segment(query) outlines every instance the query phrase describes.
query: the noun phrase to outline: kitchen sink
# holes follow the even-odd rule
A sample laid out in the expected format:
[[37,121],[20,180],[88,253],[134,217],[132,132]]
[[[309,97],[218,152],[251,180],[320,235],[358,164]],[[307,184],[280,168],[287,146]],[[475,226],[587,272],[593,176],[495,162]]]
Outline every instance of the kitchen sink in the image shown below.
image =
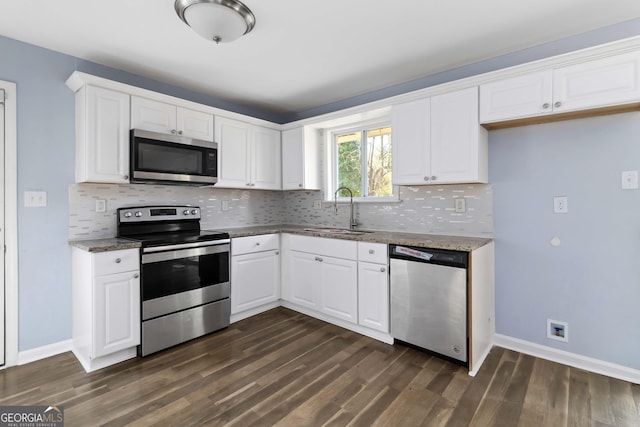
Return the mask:
[[303,230],[308,231],[331,234],[354,235],[361,235],[371,233],[371,231],[357,230],[344,229],[338,228],[306,228]]

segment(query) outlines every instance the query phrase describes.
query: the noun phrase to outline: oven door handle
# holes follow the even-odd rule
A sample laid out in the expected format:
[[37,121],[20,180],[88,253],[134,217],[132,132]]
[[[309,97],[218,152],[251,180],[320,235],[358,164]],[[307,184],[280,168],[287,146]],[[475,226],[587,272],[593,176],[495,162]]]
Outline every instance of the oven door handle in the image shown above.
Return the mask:
[[160,246],[156,246],[147,248],[143,248],[143,253],[148,253],[165,251],[172,250],[191,248],[196,248],[210,246],[217,246],[226,244],[230,243],[230,239],[223,239],[221,240],[217,240],[207,243],[200,242],[179,244],[175,244]]
[[[229,244],[217,244],[217,245],[183,249],[171,250],[164,252],[159,252],[142,255],[142,264],[145,264],[173,260],[198,256],[229,252],[230,246]],[[169,248],[176,249],[176,245]]]

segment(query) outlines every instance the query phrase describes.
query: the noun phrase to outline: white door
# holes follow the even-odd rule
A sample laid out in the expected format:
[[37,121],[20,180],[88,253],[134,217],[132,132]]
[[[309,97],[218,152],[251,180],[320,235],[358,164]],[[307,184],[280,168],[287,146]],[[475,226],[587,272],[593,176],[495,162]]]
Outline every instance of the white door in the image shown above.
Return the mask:
[[431,162],[430,145],[431,111],[431,102],[429,98],[392,106],[392,118],[393,140],[392,148],[393,166],[392,176],[393,184],[398,185],[426,184],[430,182],[430,166]]
[[277,301],[279,294],[280,273],[278,251],[274,250],[257,253],[233,256],[232,261],[232,280],[231,313],[234,314],[271,302]]
[[281,190],[281,138],[280,131],[259,127],[255,127],[253,131],[253,143],[251,159],[252,164],[251,171],[251,181],[252,187],[262,189]]
[[[4,178],[5,174],[4,149],[4,139],[5,135],[4,120],[4,103],[5,93],[3,89],[0,89],[0,208],[0,248],[4,248],[5,243],[4,232],[5,227],[4,220],[5,205],[4,198]],[[4,279],[5,275],[4,268],[4,249],[3,253],[0,257],[0,340],[0,365],[5,365],[5,311],[5,283]]]
[[321,307],[323,312],[337,318],[348,321],[352,323],[357,323],[358,318],[357,307],[358,300],[357,287],[357,265],[356,261],[342,259],[329,257],[318,257],[322,266],[322,284]]

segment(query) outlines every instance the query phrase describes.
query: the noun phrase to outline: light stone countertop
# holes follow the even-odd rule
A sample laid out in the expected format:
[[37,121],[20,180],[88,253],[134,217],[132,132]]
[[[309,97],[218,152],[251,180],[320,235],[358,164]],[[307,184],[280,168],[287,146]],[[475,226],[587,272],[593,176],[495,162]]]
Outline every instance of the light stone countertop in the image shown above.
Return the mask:
[[331,227],[316,227],[282,224],[284,225],[274,225],[239,227],[229,228],[219,230],[229,233],[232,238],[245,237],[264,234],[281,233],[286,233],[319,237],[387,244],[396,244],[437,249],[446,249],[470,252],[492,242],[491,238],[456,236],[386,231],[362,230],[355,231],[366,231],[361,234],[351,234],[331,233],[322,230],[335,229]]
[[[266,234],[286,233],[319,237],[387,244],[394,244],[439,249],[446,249],[470,252],[492,242],[489,238],[426,234],[387,231],[359,230],[355,231],[365,231],[361,234],[337,233],[327,232],[326,230],[336,228],[328,227],[315,227],[281,224],[283,225],[273,225],[238,227],[222,229],[217,230],[229,233],[232,238],[245,237]],[[106,238],[102,239],[70,241],[71,246],[90,252],[102,252],[141,247],[140,242],[119,238]]]
[[139,242],[121,238],[105,238],[103,239],[83,240],[69,241],[69,245],[76,248],[90,252],[103,252],[127,249],[136,249],[141,247],[141,243]]

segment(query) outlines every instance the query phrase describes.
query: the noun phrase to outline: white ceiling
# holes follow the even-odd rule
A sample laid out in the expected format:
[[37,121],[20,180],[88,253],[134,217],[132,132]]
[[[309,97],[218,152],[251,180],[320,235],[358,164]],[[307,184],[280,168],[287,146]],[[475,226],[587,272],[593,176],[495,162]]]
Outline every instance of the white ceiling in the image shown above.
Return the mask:
[[243,0],[256,16],[256,26],[251,33],[231,43],[217,45],[198,36],[176,16],[173,0],[81,0],[49,1],[37,0],[0,0],[0,35],[33,44],[233,102],[281,114],[298,112],[489,58],[640,17],[640,0],[545,0],[527,1],[505,0],[322,0]]

